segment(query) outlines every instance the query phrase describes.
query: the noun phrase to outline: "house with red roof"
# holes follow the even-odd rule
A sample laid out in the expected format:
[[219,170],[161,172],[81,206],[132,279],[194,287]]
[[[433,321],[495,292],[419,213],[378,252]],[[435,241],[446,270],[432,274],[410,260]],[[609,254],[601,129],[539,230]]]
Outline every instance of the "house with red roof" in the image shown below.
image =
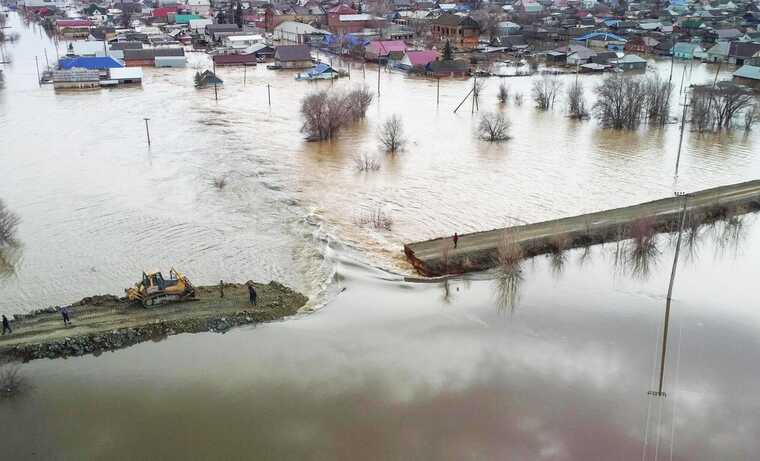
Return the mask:
[[357,11],[351,7],[345,4],[341,3],[327,11],[327,17],[328,29],[335,33],[348,33],[346,32],[342,32],[339,30],[341,26],[341,22],[340,17],[343,15],[357,15]]
[[412,70],[423,71],[426,69],[427,65],[437,60],[439,55],[437,51],[433,50],[407,50],[404,54],[400,61],[397,63],[397,67],[408,71]]
[[170,7],[164,7],[154,8],[151,14],[153,18],[161,18],[165,19],[168,18],[169,14],[176,14],[179,8],[175,6]]
[[400,60],[408,48],[405,42],[401,40],[376,40],[369,43],[365,48],[365,59],[372,61],[386,60],[391,59]]

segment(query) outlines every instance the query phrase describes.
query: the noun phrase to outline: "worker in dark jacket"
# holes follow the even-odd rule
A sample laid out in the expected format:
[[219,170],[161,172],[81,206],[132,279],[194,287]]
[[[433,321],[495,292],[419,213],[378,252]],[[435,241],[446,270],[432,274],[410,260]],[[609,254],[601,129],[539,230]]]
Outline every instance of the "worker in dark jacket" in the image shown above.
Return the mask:
[[257,301],[257,293],[253,284],[254,283],[249,283],[248,286],[249,296],[249,300],[251,305],[256,305]]
[[11,329],[9,320],[8,319],[5,315],[2,315],[2,335],[5,335],[7,331],[7,333],[12,333],[12,329]]

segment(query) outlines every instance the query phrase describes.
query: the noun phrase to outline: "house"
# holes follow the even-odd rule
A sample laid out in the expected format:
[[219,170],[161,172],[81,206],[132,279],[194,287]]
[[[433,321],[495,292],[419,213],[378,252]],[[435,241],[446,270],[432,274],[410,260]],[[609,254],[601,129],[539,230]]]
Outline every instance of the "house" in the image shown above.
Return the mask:
[[292,21],[285,21],[275,27],[273,33],[273,40],[289,42],[300,44],[310,43],[314,37],[322,37],[328,34],[328,32],[318,29],[310,25]]
[[168,55],[166,56],[156,55],[154,59],[154,66],[158,68],[167,68],[165,67],[180,68],[185,67],[187,63],[187,59],[183,54],[182,56],[176,55]]
[[705,61],[714,63],[721,62],[726,62],[728,58],[730,46],[730,42],[724,42],[719,42],[707,50],[706,54]]
[[462,60],[450,60],[446,61],[442,60],[436,60],[428,64],[426,70],[426,74],[436,77],[463,77],[467,75],[469,71],[469,67],[466,61]]
[[728,29],[719,29],[715,31],[716,36],[719,41],[730,41],[738,39],[739,37],[743,35],[738,29],[734,28],[730,28]]
[[55,23],[57,32],[67,38],[88,38],[90,29],[93,25],[91,21],[79,19],[58,19]]
[[196,72],[195,79],[195,86],[198,88],[203,88],[209,85],[222,85],[224,81],[217,76],[210,70],[205,70],[203,73]]
[[579,44],[561,47],[546,53],[546,58],[548,62],[561,63],[574,66],[590,62],[593,57],[597,55],[597,52]]
[[124,67],[124,65],[112,57],[108,56],[104,57],[66,57],[59,60],[58,66],[60,70],[78,69],[97,70],[105,73],[108,69]]
[[584,43],[588,48],[611,50],[623,50],[627,40],[621,36],[607,32],[593,32],[574,38],[573,40],[578,43]]
[[[173,16],[173,20],[174,24],[183,25],[189,25],[191,20],[195,20],[204,19],[200,15],[194,14],[185,14],[178,13]],[[171,21],[171,16],[170,19]]]
[[370,14],[363,13],[365,14],[350,14],[340,15],[336,24],[329,27],[330,32],[337,34],[345,34],[361,32],[366,29],[373,28],[378,20]]
[[256,44],[264,42],[264,37],[261,35],[233,35],[225,37],[224,44],[228,47],[234,49],[244,49]]
[[234,54],[216,55],[212,56],[213,63],[218,66],[255,66],[257,62],[257,55],[254,53],[242,53],[238,54]]
[[312,80],[331,79],[338,78],[339,73],[329,65],[325,63],[319,63],[312,68],[296,76],[296,80]]
[[313,64],[309,46],[307,45],[287,45],[283,46],[278,46],[275,51],[274,58],[275,65],[281,68],[288,69],[303,69],[312,67]]
[[420,51],[406,51],[403,57],[397,64],[398,68],[409,71],[414,70],[421,71],[425,70],[428,65],[438,59],[438,52],[433,50],[422,50]]
[[729,49],[728,60],[730,64],[734,64],[738,66],[744,65],[747,61],[751,60],[754,54],[760,51],[760,43],[731,42]]
[[69,43],[67,56],[93,57],[96,56],[101,57],[109,55],[108,48],[105,41],[97,41],[87,40],[85,41],[74,41]]
[[400,60],[406,51],[407,47],[406,43],[400,40],[391,41],[377,40],[369,43],[365,48],[365,59],[373,61],[386,61],[390,59]]
[[672,55],[676,58],[689,60],[698,57],[698,55],[704,54],[704,50],[699,44],[691,42],[677,42],[673,47],[671,51]]
[[627,71],[635,70],[636,71],[641,71],[646,70],[647,66],[647,60],[637,55],[633,54],[627,54],[621,58],[614,60],[610,60],[610,64],[614,65],[620,69]]
[[735,83],[748,86],[756,90],[760,90],[760,66],[744,65],[733,73],[733,79]]
[[624,47],[624,51],[629,52],[648,54],[655,54],[655,47],[661,42],[651,37],[646,37],[636,36],[627,41]]
[[332,8],[327,11],[327,23],[328,29],[336,33],[343,33],[336,30],[341,26],[340,15],[354,15],[358,13],[356,10],[345,4],[341,3],[336,6]]
[[109,69],[109,79],[115,81],[119,84],[141,84],[143,77],[143,70],[139,67],[124,67],[120,68],[113,68]]
[[235,24],[207,24],[204,30],[208,40],[215,42],[221,41],[224,36],[239,33],[241,29]]
[[205,31],[205,27],[214,23],[211,19],[192,19],[188,21],[189,30],[192,32],[198,32]]
[[109,49],[109,55],[117,59],[124,60],[124,50],[129,49],[143,49],[143,43],[135,41],[126,41],[124,42],[115,42],[110,44]]
[[275,49],[270,46],[263,43],[258,44],[254,45],[245,50],[247,54],[248,53],[255,54],[257,58],[268,59],[272,59],[275,53]]
[[97,70],[74,68],[73,69],[53,71],[52,76],[53,85],[55,90],[86,90],[100,88],[100,72]]
[[444,13],[432,22],[431,31],[434,39],[441,41],[448,41],[453,45],[471,48],[478,46],[480,35],[480,27],[478,23],[468,16],[461,16],[448,13]]
[[[181,57],[183,63],[186,62],[184,51],[182,48],[153,48],[149,49],[124,49],[124,62],[127,67],[142,66],[156,66],[156,57]],[[178,59],[176,60],[162,60],[163,65],[177,64],[181,61]]]
[[188,9],[193,13],[202,16],[206,17],[210,16],[211,5],[210,4],[210,0],[186,0],[187,9]]

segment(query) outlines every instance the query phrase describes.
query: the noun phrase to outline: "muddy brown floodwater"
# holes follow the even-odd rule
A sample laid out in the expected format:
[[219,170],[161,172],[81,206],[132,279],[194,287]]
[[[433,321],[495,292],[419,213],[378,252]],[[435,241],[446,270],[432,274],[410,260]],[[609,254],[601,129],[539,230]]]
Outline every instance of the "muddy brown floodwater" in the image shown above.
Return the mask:
[[[0,197],[23,218],[18,233],[23,245],[15,273],[0,280],[0,313],[17,313],[98,293],[118,293],[146,268],[176,266],[198,284],[241,279],[278,280],[327,305],[312,314],[220,335],[182,335],[95,357],[33,362],[21,368],[33,389],[15,400],[0,402],[0,439],[9,459],[537,459],[570,460],[608,459],[679,460],[749,459],[759,450],[760,402],[755,394],[760,323],[754,290],[760,254],[760,229],[751,222],[705,230],[679,268],[670,324],[664,399],[646,394],[655,387],[673,239],[661,237],[660,254],[632,275],[607,246],[526,263],[521,279],[501,280],[488,273],[444,283],[403,283],[403,242],[627,205],[672,194],[751,179],[759,173],[758,134],[686,135],[679,180],[673,181],[678,125],[627,133],[603,130],[593,122],[569,122],[561,110],[538,114],[529,103],[530,79],[506,79],[512,91],[525,94],[525,104],[503,108],[513,122],[511,142],[491,146],[474,139],[476,120],[466,105],[455,115],[451,112],[473,83],[466,80],[441,81],[441,106],[435,105],[435,82],[381,72],[381,96],[369,109],[368,118],[331,143],[303,143],[297,102],[310,90],[329,85],[293,81],[293,74],[251,70],[219,69],[225,84],[216,103],[212,91],[192,88],[192,74],[208,62],[206,55],[192,54],[188,69],[146,69],[143,87],[68,94],[35,85],[34,55],[55,56],[54,47],[39,29],[10,17],[22,39],[6,50],[14,64],[4,67],[5,88],[0,91],[0,133],[2,137]],[[382,170],[366,175],[354,171],[353,156],[377,153],[376,128],[392,113],[401,115],[411,144],[396,157],[380,156]],[[356,214],[382,206],[394,219],[392,233],[357,227]],[[488,79],[480,110],[496,110],[497,79]],[[690,73],[693,83],[710,79],[716,68],[697,64]],[[341,87],[365,83],[359,68],[334,85]],[[145,143],[143,117],[151,118],[152,148]],[[209,182],[226,175],[229,186],[218,192]],[[669,72],[666,63],[653,63],[652,72]],[[376,73],[369,70],[365,82],[374,90]],[[272,108],[267,107],[266,84],[272,84]],[[600,78],[583,76],[588,89]],[[673,73],[679,83],[683,63]]]

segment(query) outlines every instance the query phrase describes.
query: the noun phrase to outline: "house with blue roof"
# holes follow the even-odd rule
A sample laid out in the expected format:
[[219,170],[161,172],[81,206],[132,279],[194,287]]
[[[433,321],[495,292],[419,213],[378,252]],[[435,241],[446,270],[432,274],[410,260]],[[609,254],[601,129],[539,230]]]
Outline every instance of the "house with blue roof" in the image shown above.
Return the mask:
[[706,56],[705,50],[697,43],[689,42],[677,42],[671,49],[672,55],[676,58],[690,60],[695,58],[700,59]]
[[593,32],[574,38],[574,41],[578,43],[583,44],[589,48],[609,50],[622,51],[627,41],[625,38],[615,34],[607,32]]
[[314,80],[333,79],[339,77],[339,73],[329,65],[325,63],[318,63],[312,68],[296,76],[296,80]]
[[91,70],[105,71],[112,68],[116,68],[125,67],[122,63],[110,56],[99,57],[93,56],[89,57],[69,57],[60,59],[58,65],[59,69],[64,70],[68,70],[76,68]]

